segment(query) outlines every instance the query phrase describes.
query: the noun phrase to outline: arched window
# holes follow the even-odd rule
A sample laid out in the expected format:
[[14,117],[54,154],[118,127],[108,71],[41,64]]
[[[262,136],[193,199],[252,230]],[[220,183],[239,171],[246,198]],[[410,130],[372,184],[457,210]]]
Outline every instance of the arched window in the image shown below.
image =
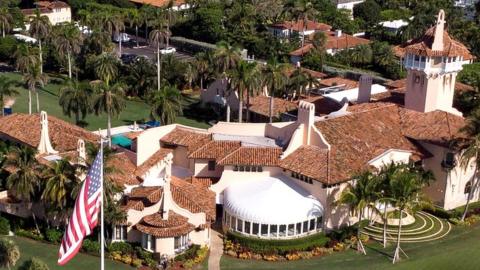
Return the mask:
[[469,194],[471,191],[472,185],[472,181],[468,181],[465,186],[464,193],[465,194]]

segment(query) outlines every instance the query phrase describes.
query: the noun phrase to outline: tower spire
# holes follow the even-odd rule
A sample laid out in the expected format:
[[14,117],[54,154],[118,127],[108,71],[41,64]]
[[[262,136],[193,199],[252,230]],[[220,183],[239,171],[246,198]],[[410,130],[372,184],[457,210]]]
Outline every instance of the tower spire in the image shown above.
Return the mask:
[[443,9],[442,8],[439,12],[437,19],[432,47],[433,52],[434,51],[442,51],[444,47],[444,38],[445,18],[445,13]]

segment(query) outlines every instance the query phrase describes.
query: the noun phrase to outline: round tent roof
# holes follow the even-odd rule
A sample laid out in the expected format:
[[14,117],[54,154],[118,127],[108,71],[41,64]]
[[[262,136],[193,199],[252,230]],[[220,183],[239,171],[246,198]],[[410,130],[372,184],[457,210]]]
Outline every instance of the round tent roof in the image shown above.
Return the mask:
[[224,207],[226,211],[240,219],[263,224],[290,224],[304,221],[313,218],[319,217],[323,215],[323,207],[319,201],[311,194],[296,184],[290,179],[283,175],[273,177],[267,177],[264,179],[233,184],[224,191]]

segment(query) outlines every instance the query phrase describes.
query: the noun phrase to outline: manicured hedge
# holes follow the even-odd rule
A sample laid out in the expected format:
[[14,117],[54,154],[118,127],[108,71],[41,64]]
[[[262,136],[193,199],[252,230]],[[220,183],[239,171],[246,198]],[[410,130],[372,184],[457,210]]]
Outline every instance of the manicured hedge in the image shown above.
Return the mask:
[[63,232],[59,230],[53,229],[47,229],[45,233],[45,237],[47,241],[57,244],[60,243],[61,239],[63,236]]
[[440,218],[445,219],[457,218],[458,217],[458,213],[454,211],[447,211],[441,208],[437,207],[432,207],[434,208],[427,208],[423,209],[423,211],[433,215]]
[[227,232],[227,239],[235,243],[237,243],[253,252],[263,254],[269,254],[273,253],[278,254],[284,254],[288,252],[295,251],[304,251],[312,249],[315,247],[324,247],[328,243],[330,239],[322,233],[318,233],[313,235],[295,239],[279,240],[271,240],[248,237],[242,235],[237,233],[231,232]]
[[196,257],[197,251],[201,248],[199,247],[201,246],[193,244],[195,245],[190,246],[186,251],[179,255],[174,258],[174,261],[177,261],[184,262],[188,260],[193,259]]

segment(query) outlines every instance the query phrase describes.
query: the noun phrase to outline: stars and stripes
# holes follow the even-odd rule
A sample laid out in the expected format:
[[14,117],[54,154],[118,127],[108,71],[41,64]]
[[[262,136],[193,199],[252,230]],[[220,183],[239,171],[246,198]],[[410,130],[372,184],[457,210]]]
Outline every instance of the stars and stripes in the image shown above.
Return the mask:
[[63,265],[66,263],[76,255],[81,247],[84,237],[89,235],[97,224],[100,208],[102,190],[103,172],[103,155],[101,150],[96,157],[94,162],[88,173],[76,200],[73,212],[71,216],[66,230],[62,239],[59,255],[58,264]]

